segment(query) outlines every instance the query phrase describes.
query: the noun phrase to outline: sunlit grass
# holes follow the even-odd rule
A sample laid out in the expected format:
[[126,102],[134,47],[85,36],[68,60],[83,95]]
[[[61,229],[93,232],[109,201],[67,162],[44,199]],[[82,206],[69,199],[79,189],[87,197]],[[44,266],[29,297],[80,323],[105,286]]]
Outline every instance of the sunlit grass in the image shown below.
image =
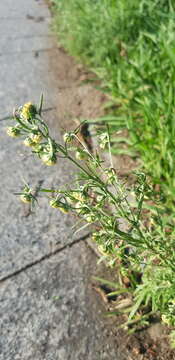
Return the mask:
[[[175,120],[174,115],[175,73],[175,19],[174,4],[170,1],[164,0],[154,1],[125,0],[121,1],[107,0],[94,1],[90,0],[69,0],[65,1],[55,0],[56,9],[55,22],[55,27],[59,33],[59,37],[64,45],[72,55],[86,64],[98,75],[102,82],[102,88],[116,104],[116,110],[111,110],[116,120],[112,123],[114,131],[127,128],[131,143],[128,148],[133,154],[133,148],[139,155],[145,169],[155,182],[162,186],[167,198],[171,201],[174,197],[175,190],[174,173],[175,162],[174,147]],[[114,146],[115,153],[121,145],[118,141]]]

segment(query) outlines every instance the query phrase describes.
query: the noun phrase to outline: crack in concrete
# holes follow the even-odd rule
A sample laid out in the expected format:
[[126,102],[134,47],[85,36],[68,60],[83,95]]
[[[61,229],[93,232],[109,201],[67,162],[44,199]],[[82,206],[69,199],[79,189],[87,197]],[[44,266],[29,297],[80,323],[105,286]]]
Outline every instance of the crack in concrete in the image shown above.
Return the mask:
[[[12,115],[8,115],[2,118],[0,118],[0,121],[11,120],[13,120],[13,116]],[[41,111],[43,112],[48,112],[56,109],[56,107],[48,107],[50,108],[46,108]]]
[[63,251],[68,248],[70,248],[76,244],[77,244],[82,241],[87,239],[89,237],[90,233],[87,234],[79,238],[74,240],[68,244],[56,249],[53,251],[48,253],[33,261],[27,264],[11,273],[4,276],[5,277],[0,278],[0,283],[2,283],[16,276],[34,266],[41,263],[42,262]]

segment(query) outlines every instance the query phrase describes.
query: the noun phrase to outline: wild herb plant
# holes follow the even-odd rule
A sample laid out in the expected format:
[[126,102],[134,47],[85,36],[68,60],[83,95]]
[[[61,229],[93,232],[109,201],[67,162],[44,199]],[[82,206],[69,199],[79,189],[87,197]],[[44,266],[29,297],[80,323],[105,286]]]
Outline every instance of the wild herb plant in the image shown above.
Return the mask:
[[148,182],[144,173],[135,174],[135,183],[129,187],[120,181],[113,166],[110,148],[110,132],[108,127],[104,134],[100,136],[99,141],[102,148],[108,147],[110,162],[110,166],[106,166],[96,151],[95,155],[89,151],[86,145],[78,136],[79,128],[65,134],[63,144],[56,142],[50,135],[49,128],[41,116],[43,98],[38,108],[29,102],[14,112],[15,125],[7,128],[7,135],[14,137],[21,137],[25,146],[31,147],[32,153],[36,156],[47,166],[53,166],[57,163],[57,159],[66,159],[74,164],[77,169],[77,175],[74,185],[68,185],[66,189],[50,189],[40,188],[37,196],[28,184],[18,193],[20,200],[33,205],[38,201],[39,194],[45,194],[51,207],[64,213],[73,212],[83,224],[91,225],[92,233],[92,241],[98,245],[99,250],[110,266],[116,266],[121,277],[127,276],[130,285],[128,289],[123,285],[115,284],[116,289],[113,294],[124,293],[129,293],[133,300],[133,305],[126,309],[129,313],[128,321],[125,325],[129,326],[138,319],[144,320],[156,311],[168,325],[175,326],[175,280],[174,276],[175,266],[175,236],[174,217],[167,215],[161,205],[161,200]]

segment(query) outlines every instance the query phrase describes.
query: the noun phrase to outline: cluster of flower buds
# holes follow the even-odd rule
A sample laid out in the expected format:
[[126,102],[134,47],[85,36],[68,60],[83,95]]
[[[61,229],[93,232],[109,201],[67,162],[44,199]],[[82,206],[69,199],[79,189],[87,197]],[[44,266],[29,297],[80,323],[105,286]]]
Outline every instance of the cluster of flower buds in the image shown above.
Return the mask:
[[[44,164],[50,166],[56,164],[57,160],[57,152],[61,150],[63,156],[70,158],[68,155],[68,151],[74,151],[75,159],[80,160],[86,160],[90,159],[97,166],[102,165],[97,155],[95,159],[89,152],[88,149],[79,139],[78,134],[81,124],[75,131],[67,132],[63,135],[64,146],[58,144],[50,137],[48,128],[41,118],[41,114],[42,100],[41,104],[38,108],[30,102],[19,108],[15,111],[14,116],[17,122],[16,126],[7,128],[7,135],[14,137],[23,136],[25,137],[23,141],[24,145],[32,148],[32,152],[38,155]],[[50,206],[63,212],[66,213],[70,210],[74,211],[86,221],[89,223],[93,223],[103,219],[104,215],[101,214],[99,210],[101,208],[105,201],[106,196],[102,191],[95,194],[94,183],[92,183],[92,190],[94,194],[89,195],[89,191],[91,187],[89,182],[88,186],[82,185],[77,189],[65,192],[63,197],[58,196],[55,198],[50,199]],[[23,191],[19,194],[22,201],[30,204],[35,199],[30,188],[26,186]],[[113,169],[109,169],[108,172],[106,171],[107,182],[112,182],[115,175]],[[108,141],[108,135],[106,133],[101,135],[100,139],[102,146],[100,147],[105,147],[105,145]],[[80,143],[77,145],[77,140]]]
[[37,154],[43,162],[45,164],[49,166],[56,164],[57,160],[56,153],[57,153],[57,149],[54,141],[49,137],[49,133],[47,125],[40,119],[40,113],[41,111],[37,109],[37,107],[30,102],[29,102],[15,111],[14,116],[17,122],[18,122],[15,126],[11,126],[7,128],[7,134],[12,137],[18,137],[22,135],[25,136],[23,143],[26,146],[31,147],[33,152]]
[[67,191],[64,193],[64,201],[62,197],[61,199],[57,196],[56,198],[52,198],[50,201],[50,206],[53,208],[58,209],[64,213],[66,213],[70,210],[77,212],[78,214],[82,213],[81,214],[87,213],[87,208],[85,211],[86,206],[85,204],[87,197],[82,193],[81,186],[79,190],[75,190]]
[[[66,206],[66,210],[68,208],[75,212],[84,219],[88,222],[91,223],[96,221],[96,217],[94,211],[93,213],[92,200],[89,195],[87,190],[80,186],[80,188],[76,190],[72,190],[68,192],[65,193],[66,202],[67,202]],[[58,205],[60,206],[59,202]]]

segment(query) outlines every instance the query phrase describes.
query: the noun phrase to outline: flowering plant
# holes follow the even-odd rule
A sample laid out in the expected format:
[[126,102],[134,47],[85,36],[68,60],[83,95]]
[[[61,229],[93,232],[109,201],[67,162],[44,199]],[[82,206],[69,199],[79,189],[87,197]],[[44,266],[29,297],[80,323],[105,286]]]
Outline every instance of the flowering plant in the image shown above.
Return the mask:
[[[79,137],[80,125],[73,131],[66,133],[63,138],[63,144],[56,142],[51,136],[47,125],[41,117],[43,99],[42,96],[39,107],[28,103],[13,112],[16,124],[7,129],[7,135],[14,137],[22,137],[24,145],[31,147],[33,153],[47,166],[54,166],[59,158],[65,158],[74,164],[78,170],[78,179],[75,186],[64,190],[39,188],[39,192],[50,194],[49,203],[51,207],[64,213],[73,212],[82,220],[82,227],[91,225],[92,231],[92,241],[96,243],[100,252],[110,266],[117,266],[119,273],[119,278],[123,287],[117,285],[117,290],[111,294],[118,294],[119,292],[132,294],[133,306],[128,309],[130,313],[127,323],[127,327],[132,323],[132,319],[138,316],[138,312],[142,310],[144,315],[138,317],[144,319],[154,312],[160,312],[163,322],[175,326],[174,309],[174,298],[175,282],[174,278],[175,264],[175,256],[172,250],[175,246],[175,240],[174,219],[165,216],[160,199],[147,181],[145,174],[141,173],[135,174],[135,183],[129,187],[121,182],[113,166],[110,148],[110,135],[109,128],[100,138],[100,144],[102,148],[108,146],[110,158],[110,166],[106,167],[98,152],[92,153],[84,141]],[[26,184],[22,192],[17,193],[22,201],[33,204],[38,200],[32,189]],[[122,281],[124,277],[128,279],[127,289]]]

